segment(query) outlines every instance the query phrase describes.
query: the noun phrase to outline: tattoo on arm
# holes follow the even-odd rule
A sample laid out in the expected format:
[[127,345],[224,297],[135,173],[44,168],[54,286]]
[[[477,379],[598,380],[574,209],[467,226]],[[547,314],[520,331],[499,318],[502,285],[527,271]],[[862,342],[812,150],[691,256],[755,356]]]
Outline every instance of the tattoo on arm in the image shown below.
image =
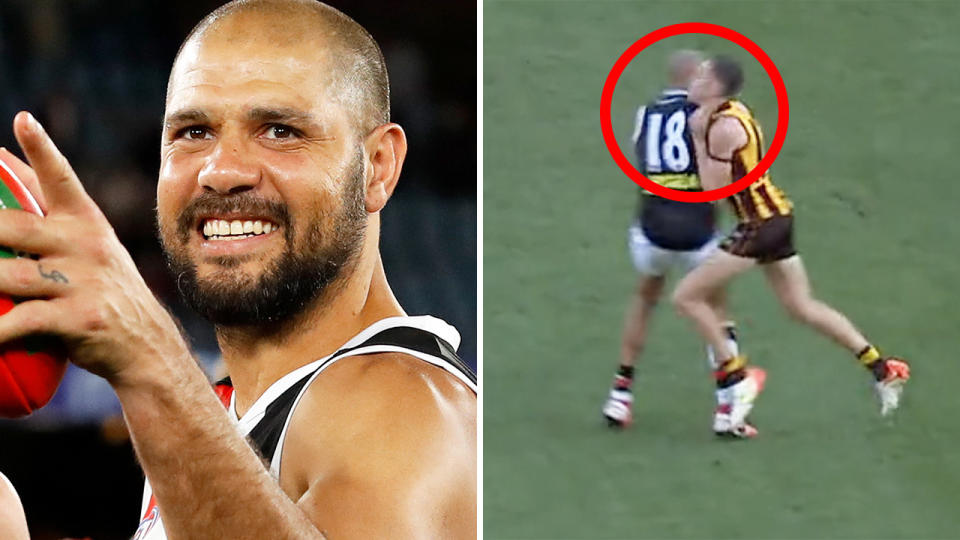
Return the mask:
[[50,272],[46,272],[42,269],[42,265],[38,261],[38,270],[40,274],[44,279],[48,279],[57,282],[65,283],[69,283],[68,278],[57,270],[51,270]]

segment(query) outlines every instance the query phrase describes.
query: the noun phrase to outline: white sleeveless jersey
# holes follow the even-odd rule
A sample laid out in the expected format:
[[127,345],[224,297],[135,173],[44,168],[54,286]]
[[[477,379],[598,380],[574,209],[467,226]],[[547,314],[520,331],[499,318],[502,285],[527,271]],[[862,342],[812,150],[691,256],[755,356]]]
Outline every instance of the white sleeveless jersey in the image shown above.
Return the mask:
[[[217,384],[217,392],[224,401],[229,396],[229,411],[240,431],[260,452],[270,465],[270,473],[279,479],[283,446],[289,422],[297,405],[308,387],[323,371],[338,360],[352,356],[388,352],[397,352],[407,354],[446,370],[477,393],[477,379],[472,370],[457,357],[456,352],[460,342],[460,336],[456,329],[442,320],[429,316],[413,317],[392,317],[378,321],[361,332],[332,354],[301,367],[280,378],[261,395],[241,418],[236,416],[235,398],[228,378]],[[141,511],[141,522],[132,540],[166,540],[166,535],[150,483],[146,480]]]

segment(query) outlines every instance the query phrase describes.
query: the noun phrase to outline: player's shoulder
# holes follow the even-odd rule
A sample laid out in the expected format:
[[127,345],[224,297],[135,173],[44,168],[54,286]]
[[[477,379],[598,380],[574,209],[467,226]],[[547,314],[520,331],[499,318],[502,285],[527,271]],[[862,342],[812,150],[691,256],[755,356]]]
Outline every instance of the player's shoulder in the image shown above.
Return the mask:
[[741,101],[730,99],[719,104],[712,113],[709,128],[711,139],[717,138],[722,139],[733,137],[737,138],[741,135],[745,133],[744,121],[752,115],[749,110]]
[[[410,469],[428,468],[429,463],[414,465],[415,456],[451,463],[470,463],[476,451],[477,405],[476,394],[451,374],[442,369],[404,353],[389,352],[344,358],[329,367],[308,386],[294,412],[288,429],[283,458],[284,484],[290,481],[295,493],[305,489],[310,478],[339,471],[362,471],[389,462],[392,456],[403,456]],[[380,472],[388,477],[403,472],[399,469]]]
[[709,129],[711,140],[718,138],[727,138],[736,137],[745,133],[745,129],[742,122],[738,118],[733,116],[722,115],[714,118],[710,124]]
[[385,352],[349,357],[339,360],[325,371],[323,377],[318,377],[317,381],[322,386],[336,387],[349,386],[351,393],[371,398],[375,396],[386,396],[392,394],[409,394],[440,397],[458,397],[463,395],[475,398],[474,392],[457,379],[453,374],[440,367],[403,352]]
[[753,111],[744,103],[737,99],[729,99],[718,106],[714,114],[718,118],[728,117],[739,118],[753,118]]
[[476,425],[477,395],[452,374],[444,369],[407,354],[399,352],[386,352],[343,358],[326,369],[305,391],[296,413],[305,417],[336,409],[345,413],[338,419],[325,415],[329,419],[338,423],[349,423],[353,431],[378,432],[401,423],[410,431],[458,429],[464,424]]
[[741,148],[749,142],[749,136],[742,120],[736,116],[724,115],[715,115],[708,128],[707,137],[711,155],[717,158],[728,159],[731,153]]

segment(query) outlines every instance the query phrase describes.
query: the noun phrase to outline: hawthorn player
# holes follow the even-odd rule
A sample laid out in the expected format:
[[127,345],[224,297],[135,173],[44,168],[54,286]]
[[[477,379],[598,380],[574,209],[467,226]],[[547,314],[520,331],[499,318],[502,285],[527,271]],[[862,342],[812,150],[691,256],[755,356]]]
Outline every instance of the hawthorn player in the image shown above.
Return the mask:
[[[706,262],[687,275],[677,286],[673,300],[678,310],[694,322],[698,331],[717,352],[722,363],[717,372],[718,382],[732,394],[733,406],[729,420],[734,430],[741,426],[762,384],[751,377],[745,356],[728,349],[720,320],[707,300],[734,277],[756,266],[761,266],[776,296],[791,317],[830,338],[854,354],[873,376],[883,415],[888,414],[897,408],[904,383],[909,379],[909,367],[904,360],[881,355],[843,314],[813,297],[804,266],[793,244],[793,206],[783,192],[773,184],[768,171],[758,180],[729,199],[739,222],[735,230]],[[717,189],[739,179],[756,166],[762,158],[763,146],[762,133],[750,110],[735,98],[743,83],[743,70],[736,61],[724,56],[717,56],[701,64],[690,88],[690,98],[701,106],[690,120],[702,183],[705,189]]]
[[[71,362],[105,378],[117,393],[147,483],[137,540],[196,538],[473,538],[477,530],[476,376],[455,356],[460,334],[438,318],[407,316],[390,290],[379,253],[380,213],[396,186],[407,149],[404,131],[389,119],[389,90],[383,57],[373,37],[345,14],[312,0],[240,0],[223,6],[201,21],[181,47],[169,77],[157,194],[157,222],[164,249],[186,301],[214,324],[229,379],[218,386],[222,404],[194,360],[174,320],[152,294],[101,212],[87,194],[69,164],[31,114],[19,113],[13,130],[30,163],[11,162],[20,178],[35,185],[47,204],[46,218],[14,210],[0,212],[0,243],[40,257],[0,261],[0,292],[30,298],[0,318],[0,342],[31,334],[53,335],[65,340]],[[47,275],[56,270],[69,281],[54,281],[38,271],[41,262]]]

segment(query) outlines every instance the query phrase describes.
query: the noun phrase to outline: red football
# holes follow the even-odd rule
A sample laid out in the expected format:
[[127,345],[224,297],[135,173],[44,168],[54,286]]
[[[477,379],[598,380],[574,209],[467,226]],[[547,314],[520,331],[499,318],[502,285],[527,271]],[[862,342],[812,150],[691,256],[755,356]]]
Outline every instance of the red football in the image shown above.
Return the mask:
[[[53,396],[66,370],[67,362],[61,343],[51,338],[38,336],[0,344],[0,416],[10,418],[25,416],[45,405]],[[34,198],[5,162],[0,161],[0,209],[13,208],[22,209],[42,215],[42,211]],[[18,300],[0,292],[0,316],[11,310]],[[0,246],[0,258],[11,258],[19,256],[8,248]]]

